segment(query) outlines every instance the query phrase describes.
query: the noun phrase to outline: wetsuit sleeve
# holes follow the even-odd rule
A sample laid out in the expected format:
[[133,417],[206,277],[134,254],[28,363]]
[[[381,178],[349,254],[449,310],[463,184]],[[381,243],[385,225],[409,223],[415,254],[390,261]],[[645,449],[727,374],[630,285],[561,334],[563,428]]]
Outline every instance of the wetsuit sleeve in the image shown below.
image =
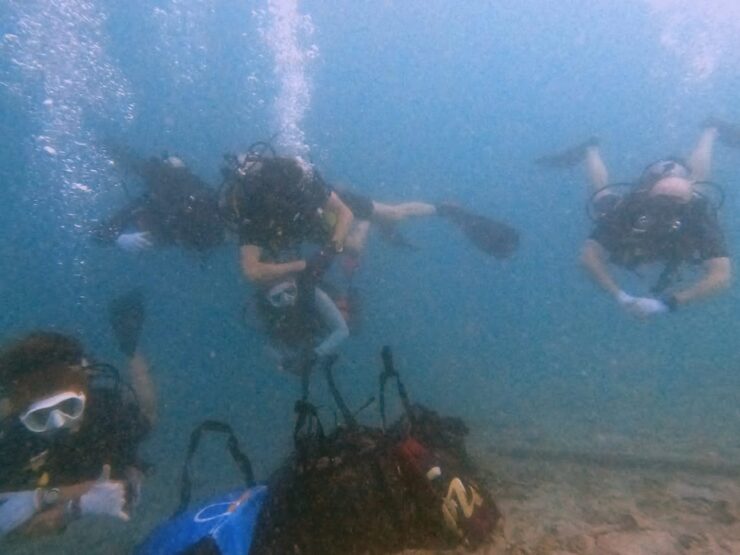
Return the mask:
[[699,258],[703,261],[718,258],[728,257],[729,253],[726,244],[724,234],[715,215],[708,215],[701,221],[698,233],[698,248]]
[[27,441],[19,434],[17,425],[12,427],[9,421],[4,421],[0,426],[0,492],[24,489],[28,482],[28,471],[23,469],[30,467],[29,462],[34,452]]
[[114,243],[118,237],[127,227],[136,225],[137,215],[143,208],[147,201],[145,197],[139,197],[132,202],[125,206],[108,219],[93,226],[91,233],[93,241],[101,245],[108,245]]
[[323,322],[330,331],[327,337],[314,349],[319,356],[323,356],[334,353],[342,342],[348,337],[349,333],[348,327],[341,313],[334,302],[325,292],[318,288],[315,288],[315,301],[316,309]]
[[370,220],[373,214],[374,209],[372,199],[357,193],[345,190],[339,190],[335,189],[336,193],[342,201],[352,212],[354,217],[359,220]]
[[131,148],[124,145],[113,142],[107,142],[105,146],[106,150],[119,168],[126,172],[133,173],[137,175],[142,176],[148,161],[139,155]]
[[306,183],[301,183],[303,198],[305,205],[304,213],[309,214],[313,214],[317,210],[325,205],[333,191],[331,187],[322,179],[316,170],[312,179],[306,181]]
[[607,222],[602,221],[598,223],[589,236],[590,239],[596,242],[604,248],[608,253],[613,253],[619,249],[620,242],[619,235],[615,226]]

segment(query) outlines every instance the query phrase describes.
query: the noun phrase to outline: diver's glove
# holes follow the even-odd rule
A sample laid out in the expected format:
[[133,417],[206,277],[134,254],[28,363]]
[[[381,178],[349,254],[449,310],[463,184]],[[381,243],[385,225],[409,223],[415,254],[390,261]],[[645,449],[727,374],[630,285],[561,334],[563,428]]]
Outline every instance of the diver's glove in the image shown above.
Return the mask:
[[657,314],[667,313],[671,309],[662,301],[654,298],[645,297],[641,298],[637,298],[629,305],[628,310],[632,315],[638,318],[644,319]]
[[130,517],[124,510],[126,503],[126,488],[124,482],[118,481],[110,480],[110,465],[104,465],[101,475],[88,491],[80,497],[79,504],[80,515],[106,515],[128,521]]
[[614,296],[620,306],[628,310],[631,305],[637,300],[637,298],[621,290]]
[[128,252],[137,252],[149,249],[154,245],[151,241],[149,232],[132,232],[130,233],[124,233],[118,236],[115,242],[122,249]]
[[39,503],[37,492],[33,491],[23,491],[19,492],[10,492],[0,494],[0,537],[11,532],[31,519],[37,511]]

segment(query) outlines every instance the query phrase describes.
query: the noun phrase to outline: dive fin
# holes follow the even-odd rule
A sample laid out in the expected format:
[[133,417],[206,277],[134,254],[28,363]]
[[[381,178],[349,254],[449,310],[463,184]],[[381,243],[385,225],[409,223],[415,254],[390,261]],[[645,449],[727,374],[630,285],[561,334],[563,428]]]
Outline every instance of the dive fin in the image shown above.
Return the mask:
[[144,294],[140,289],[134,289],[110,302],[108,309],[109,313],[109,321],[121,352],[128,357],[133,357],[137,347],[145,318]]
[[717,139],[725,145],[732,148],[740,148],[740,125],[728,122],[715,118],[709,118],[705,123],[705,127],[715,127],[718,132]]
[[448,220],[460,229],[470,242],[480,250],[499,259],[509,258],[517,249],[519,244],[519,234],[513,227],[485,216],[473,213],[459,206],[448,203],[444,203],[437,206],[437,214]]
[[562,169],[571,168],[582,162],[585,159],[587,148],[598,146],[599,142],[597,137],[592,137],[584,142],[560,152],[540,157],[534,160],[535,164],[546,168],[555,169]]

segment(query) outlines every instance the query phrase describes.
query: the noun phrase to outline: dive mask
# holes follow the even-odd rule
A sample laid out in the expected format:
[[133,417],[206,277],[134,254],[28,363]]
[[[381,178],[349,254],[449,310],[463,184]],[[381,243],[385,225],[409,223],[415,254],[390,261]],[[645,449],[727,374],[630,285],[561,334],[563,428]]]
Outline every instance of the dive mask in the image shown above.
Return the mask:
[[293,281],[286,281],[278,284],[269,289],[267,293],[267,298],[270,304],[276,308],[285,308],[294,305],[297,299],[298,291],[296,283]]
[[21,422],[30,432],[40,433],[52,430],[59,430],[80,419],[85,411],[86,397],[83,393],[63,392],[35,402],[19,417]]
[[658,237],[666,237],[676,233],[682,229],[687,207],[686,203],[679,202],[674,198],[666,196],[655,196],[647,199],[644,203],[641,210],[637,211],[631,223],[633,232],[640,234],[646,233]]

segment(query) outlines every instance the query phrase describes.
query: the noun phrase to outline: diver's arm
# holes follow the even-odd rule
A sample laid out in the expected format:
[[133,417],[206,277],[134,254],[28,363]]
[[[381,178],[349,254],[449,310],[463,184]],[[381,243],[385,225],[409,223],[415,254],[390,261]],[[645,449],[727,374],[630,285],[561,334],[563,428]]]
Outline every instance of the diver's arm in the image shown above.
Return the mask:
[[611,275],[608,269],[605,249],[597,242],[592,239],[588,239],[585,243],[581,255],[581,261],[593,279],[605,290],[617,298],[622,291],[619,286]]
[[34,490],[21,491],[0,493],[0,538],[10,533],[31,521],[38,512],[40,503],[40,498],[38,492]]
[[140,233],[148,233],[147,229],[139,229],[137,224],[138,216],[141,212],[147,209],[151,202],[147,194],[135,199],[120,209],[111,217],[93,226],[91,233],[93,241],[101,245],[110,245],[116,243],[119,238],[124,234],[124,230],[130,227],[135,229],[129,232],[133,234]]
[[336,217],[336,223],[331,241],[337,251],[340,252],[343,250],[345,240],[350,229],[353,219],[353,215],[351,211],[335,192],[332,192],[327,201],[324,208],[329,211],[334,213]]
[[713,147],[719,131],[715,127],[706,127],[702,132],[696,145],[689,158],[688,162],[691,172],[692,179],[696,181],[704,181],[710,178]]
[[147,164],[147,160],[141,156],[133,149],[127,146],[108,139],[104,144],[105,149],[113,161],[114,166],[127,173],[133,173],[140,176],[144,173],[144,169]]
[[608,171],[600,153],[599,145],[591,145],[586,147],[585,156],[585,164],[588,177],[592,192],[599,191],[608,185],[609,180]]
[[123,231],[123,230],[133,219],[133,213],[138,206],[137,204],[134,204],[125,206],[110,218],[94,226],[91,234],[94,241],[101,245],[108,245],[113,244]]
[[729,257],[719,257],[706,260],[703,265],[706,274],[697,282],[688,288],[681,291],[675,292],[672,295],[678,305],[686,304],[706,297],[728,287],[731,279],[731,263]]
[[57,488],[58,496],[56,503],[50,507],[42,507],[42,490],[33,490],[14,492],[0,493],[0,538],[10,533],[16,533],[25,536],[40,536],[61,531],[69,523],[69,515],[66,507],[69,502],[77,500],[91,488],[94,482],[89,481]]
[[285,277],[302,272],[306,267],[306,262],[302,260],[298,260],[285,263],[266,263],[261,261],[261,257],[262,249],[255,245],[243,245],[241,248],[241,263],[242,271],[249,281],[256,283],[268,283],[279,280]]
[[317,355],[322,356],[333,354],[339,346],[349,335],[349,329],[341,313],[334,302],[325,292],[318,288],[315,288],[315,306],[322,320],[330,330],[329,335],[314,349]]
[[149,364],[142,354],[137,350],[129,362],[129,369],[131,377],[131,384],[133,389],[136,394],[139,406],[142,414],[151,427],[155,424],[157,416],[157,405],[155,389],[149,370]]

